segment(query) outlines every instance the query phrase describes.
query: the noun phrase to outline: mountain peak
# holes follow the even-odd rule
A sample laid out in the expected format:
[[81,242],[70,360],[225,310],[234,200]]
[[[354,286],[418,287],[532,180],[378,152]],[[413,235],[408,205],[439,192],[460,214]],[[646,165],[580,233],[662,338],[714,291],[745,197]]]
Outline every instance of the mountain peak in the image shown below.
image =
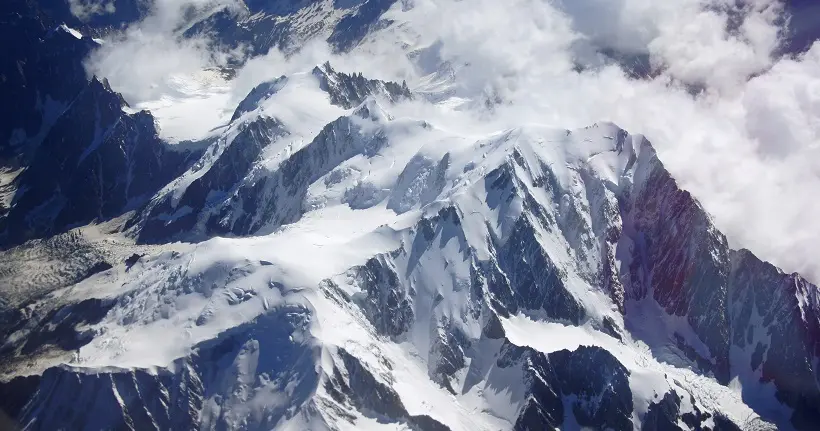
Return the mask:
[[373,95],[394,103],[412,98],[411,94],[405,83],[403,85],[388,81],[375,80],[366,78],[360,73],[349,74],[338,72],[331,67],[331,63],[327,62],[312,69],[312,74],[317,78],[321,89],[329,94],[332,103],[349,109],[362,103],[368,95]]
[[[820,291],[799,274],[787,274],[745,250],[735,250],[693,194],[681,188],[647,138],[607,121],[572,130],[549,125],[609,111],[603,92],[575,92],[577,81],[641,86],[645,91],[676,91],[658,77],[622,70],[618,53],[607,53],[599,71],[573,69],[576,29],[560,28],[578,17],[539,13],[530,30],[527,16],[515,15],[491,30],[474,26],[501,16],[458,15],[482,4],[372,0],[322,0],[156,5],[130,0],[66,5],[15,0],[9,5],[14,24],[0,30],[13,40],[0,87],[11,90],[0,158],[0,408],[27,428],[276,430],[280,429],[419,429],[423,430],[658,429],[813,429],[820,420]],[[102,74],[89,77],[83,65],[98,36],[121,31],[98,55],[139,34],[188,50],[232,57],[220,69],[175,75],[158,99],[129,106]],[[316,53],[307,41],[328,41],[335,60],[281,76],[258,76],[254,57],[281,48],[288,71]],[[175,144],[164,141],[153,116],[203,123],[204,139]],[[413,87],[342,68],[357,64],[390,43],[389,76],[409,76]],[[566,31],[574,36],[556,41],[561,51],[541,51],[537,35]],[[82,5],[90,15],[58,26],[39,12],[64,16]],[[170,30],[155,27],[168,11],[181,14]],[[548,73],[529,75],[542,60],[534,55],[548,54]],[[251,78],[254,86],[235,107],[233,97]],[[499,14],[523,12],[519,4],[490,10]]]

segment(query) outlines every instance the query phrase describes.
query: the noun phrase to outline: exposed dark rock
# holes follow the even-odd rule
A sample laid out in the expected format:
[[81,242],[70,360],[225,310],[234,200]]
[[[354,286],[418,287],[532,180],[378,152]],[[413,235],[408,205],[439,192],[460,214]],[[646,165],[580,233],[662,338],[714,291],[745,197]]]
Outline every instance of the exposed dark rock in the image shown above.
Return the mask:
[[[357,125],[349,118],[343,117],[326,126],[312,142],[283,161],[275,171],[258,173],[251,177],[250,172],[265,146],[274,140],[288,134],[286,127],[274,118],[260,117],[250,123],[239,125],[239,135],[230,142],[212,144],[200,163],[206,172],[186,187],[177,201],[169,194],[142,215],[139,240],[143,242],[165,241],[170,238],[189,238],[192,230],[199,224],[204,225],[206,235],[249,235],[264,227],[271,229],[299,220],[303,211],[302,204],[309,185],[345,160],[358,154],[373,156],[385,142],[385,137],[377,132],[374,136],[362,136]],[[368,96],[378,95],[392,102],[411,97],[406,85],[367,79],[360,75],[349,75],[334,71],[328,63],[313,70],[323,90],[329,92],[332,102],[347,108],[361,104]],[[288,82],[285,77],[257,86],[239,106],[234,114],[235,118],[257,107],[260,101],[273,94]],[[203,160],[214,157],[215,161],[211,165]],[[214,156],[220,145],[226,148]]]
[[106,271],[114,267],[110,263],[101,261],[96,263],[90,268],[88,270],[82,277],[84,279],[101,272]]
[[5,413],[8,417],[8,421],[13,423],[37,389],[41,380],[41,376],[36,375],[30,376],[19,376],[7,382],[0,382],[0,412]]
[[743,429],[728,418],[722,414],[718,413],[713,416],[714,426],[713,431],[743,431]]
[[321,89],[329,94],[332,103],[346,109],[350,109],[362,103],[369,96],[373,95],[385,98],[391,102],[396,102],[412,98],[409,88],[406,83],[398,84],[393,82],[368,79],[363,77],[361,73],[351,75],[335,71],[328,61],[321,66],[315,67],[312,72],[319,81]]
[[389,260],[380,255],[371,259],[363,266],[355,268],[352,273],[360,287],[365,293],[365,297],[359,301],[366,315],[379,333],[393,337],[398,337],[408,330],[413,322],[414,316],[412,301]]
[[135,253],[129,257],[125,260],[126,270],[127,271],[131,269],[144,255],[145,254],[141,254]]
[[4,3],[0,15],[0,39],[15,42],[5,44],[4,54],[0,60],[0,97],[4,102],[0,108],[0,162],[26,166],[27,159],[45,136],[52,124],[87,85],[88,81],[81,61],[97,45],[89,38],[79,39],[59,27],[61,20],[56,20],[46,12],[47,4],[29,0],[10,0]]
[[450,428],[445,425],[426,415],[415,415],[409,417],[409,422],[411,426],[414,430],[423,431],[450,431]]
[[515,423],[515,430],[561,429],[566,415],[565,406],[569,407],[578,425],[599,429],[632,430],[632,396],[628,380],[629,372],[607,351],[601,348],[583,346],[572,352],[564,350],[545,355],[530,349],[506,344],[497,365],[504,368],[518,364],[524,367],[526,379],[530,393]]
[[359,128],[348,117],[342,117],[327,125],[311,143],[293,154],[274,171],[257,178],[252,182],[244,182],[218,207],[217,212],[208,215],[207,225],[213,233],[230,233],[234,235],[246,235],[254,233],[263,228],[274,229],[282,225],[292,223],[300,219],[304,211],[303,205],[309,185],[328,173],[343,161],[362,153],[372,157],[385,142],[385,137],[378,133],[374,136],[362,135]]
[[680,189],[658,159],[646,140],[640,143],[642,155],[638,162],[651,169],[647,178],[632,191],[630,212],[625,218],[629,220],[628,230],[635,244],[632,263],[629,268],[630,280],[629,297],[641,299],[650,292],[655,300],[671,315],[685,317],[695,332],[711,352],[710,366],[719,382],[729,383],[728,315],[727,290],[729,271],[729,249],[725,237],[714,228],[709,217],[697,201],[687,192]]
[[390,423],[403,422],[408,423],[414,429],[436,431],[449,430],[447,426],[426,415],[409,415],[397,393],[389,386],[377,380],[369,370],[354,356],[345,350],[340,348],[337,352],[343,363],[346,373],[346,378],[336,370],[334,370],[334,379],[327,382],[326,387],[337,402],[350,404],[361,411],[366,411],[377,416],[380,422]]
[[254,110],[258,107],[260,102],[276,93],[278,91],[287,83],[287,78],[283,76],[263,83],[255,87],[239,104],[235,110],[230,121],[232,122],[239,118],[243,114]]
[[27,169],[15,179],[21,192],[15,195],[9,212],[5,218],[0,219],[0,230],[4,236],[2,244],[13,245],[28,239],[59,233],[75,226],[116,216],[146,200],[169,181],[181,173],[196,153],[172,148],[160,140],[151,114],[145,111],[132,115],[122,112],[122,99],[108,87],[107,83],[94,78],[53,125],[43,141],[38,147]]
[[650,404],[642,424],[642,430],[649,431],[683,431],[678,425],[680,406],[680,399],[677,393],[670,391],[664,395],[660,402]]
[[[40,238],[64,232],[75,226],[120,215],[127,209],[133,209],[182,171],[190,155],[189,150],[174,151],[158,139],[152,116],[146,112],[129,115],[122,112],[123,98],[111,90],[106,81],[94,78],[89,82],[83,64],[84,58],[99,45],[87,36],[79,38],[60,25],[61,21],[72,18],[64,2],[11,0],[0,13],[3,40],[15,40],[0,62],[0,95],[5,102],[0,110],[0,166],[13,169],[25,168],[9,186],[14,196],[9,208],[0,208],[0,248],[7,248],[32,238]],[[116,17],[93,16],[83,29],[100,29],[135,19],[140,14],[133,0],[116,0],[123,8]]]
[[623,341],[623,339],[619,329],[611,317],[607,316],[603,318],[603,330],[608,334],[614,338],[618,339],[619,341]]
[[[762,374],[761,381],[774,383],[779,401],[793,408],[792,425],[799,429],[810,429],[820,421],[820,371],[816,368],[820,354],[820,305],[818,288],[796,274],[786,274],[770,264],[760,260],[746,249],[731,253],[732,268],[730,290],[732,344],[748,352],[749,363],[734,364],[739,369],[756,370],[760,367]],[[756,337],[761,337],[769,343],[755,342]],[[758,382],[748,382],[751,387]]]
[[497,245],[497,256],[500,269],[504,272],[515,295],[517,306],[531,310],[542,310],[553,319],[569,321],[574,324],[579,324],[586,314],[582,307],[564,285],[563,276],[539,243],[532,223],[525,215],[517,221],[509,238],[502,244]]
[[[146,213],[142,215],[143,221],[139,236],[141,242],[160,242],[183,235],[194,228],[206,205],[225,197],[250,172],[262,151],[273,139],[289,134],[278,120],[268,117],[260,117],[254,121],[240,126],[239,133],[229,142],[224,142],[224,138],[211,146],[198,164],[205,166],[198,168],[206,171],[185,187],[176,203],[173,194],[164,195],[160,202],[150,207]],[[207,227],[213,230],[215,234],[226,234],[214,218],[207,223]],[[225,146],[217,156],[213,155],[219,145]],[[212,163],[204,161],[215,157]]]
[[365,0],[361,6],[353,13],[346,16],[339,21],[327,41],[339,52],[344,52],[348,51],[357,45],[378,23],[380,17],[385,12],[397,1],[395,0]]
[[465,350],[469,348],[471,343],[469,339],[457,326],[451,325],[445,320],[438,324],[433,336],[428,357],[428,361],[430,369],[430,374],[433,380],[441,384],[455,395],[455,391],[452,387],[450,380],[457,371],[463,368],[466,364],[466,359]]
[[[16,325],[7,329],[3,335],[3,348],[0,355],[4,362],[22,359],[17,355],[29,355],[49,346],[54,346],[66,351],[72,351],[90,342],[93,335],[86,330],[78,328],[84,325],[92,325],[101,321],[112,307],[116,304],[115,300],[91,298],[75,304],[67,305],[53,309],[43,316],[31,316],[27,319],[18,321]],[[8,338],[17,331],[25,332],[25,337]]]
[[505,337],[505,332],[503,326],[501,322],[495,313],[491,312],[487,314],[489,315],[488,320],[483,330],[482,334],[490,339],[501,339]]
[[[0,384],[0,394],[15,393],[14,397],[0,396],[0,408],[31,429],[40,430],[61,429],[68,424],[75,429],[139,429],[154,430],[208,428],[212,426],[223,430],[231,420],[231,406],[241,403],[243,387],[250,390],[284,391],[286,383],[298,407],[306,401],[315,388],[318,379],[314,365],[314,351],[307,345],[293,342],[288,338],[295,332],[304,331],[306,323],[305,309],[292,308],[278,310],[223,333],[216,339],[197,344],[191,357],[178,360],[168,369],[143,370],[138,368],[125,370],[102,370],[92,373],[66,366],[50,368],[41,377],[19,378]],[[287,412],[280,406],[263,406],[256,417],[248,418],[252,425],[262,428],[272,428]],[[250,369],[245,367],[245,357],[250,354],[259,356]],[[252,373],[249,378],[240,371]],[[216,394],[232,394],[225,397]]]

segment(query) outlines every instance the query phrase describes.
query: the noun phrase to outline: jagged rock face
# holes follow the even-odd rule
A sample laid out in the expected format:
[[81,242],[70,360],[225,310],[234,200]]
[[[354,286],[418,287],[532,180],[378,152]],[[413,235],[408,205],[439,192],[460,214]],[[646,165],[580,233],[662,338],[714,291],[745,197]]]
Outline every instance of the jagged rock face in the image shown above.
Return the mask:
[[731,346],[737,361],[733,366],[733,374],[737,375],[752,388],[758,383],[773,383],[777,390],[779,400],[795,409],[791,421],[797,428],[809,429],[820,421],[820,376],[818,372],[818,359],[820,355],[820,319],[817,287],[809,283],[797,274],[785,274],[769,263],[761,261],[746,249],[731,253],[732,270],[729,288],[729,301],[731,313]]
[[649,408],[642,427],[643,430],[676,431],[681,429],[678,425],[680,406],[680,398],[676,393],[668,391],[658,403],[653,403]]
[[389,9],[397,0],[364,0],[356,11],[343,17],[336,25],[331,34],[328,38],[328,42],[335,47],[337,51],[345,52],[351,49],[363,39],[367,34],[380,25],[389,25],[389,22],[382,23],[380,20],[381,15]]
[[[729,431],[738,431],[744,429],[718,412],[714,415],[707,412],[702,412],[696,406],[693,412],[681,413],[681,405],[684,395],[680,394],[673,390],[667,393],[656,403],[650,405],[641,428],[642,430],[675,431],[687,429],[700,430]],[[707,426],[702,423],[707,420],[711,420],[713,426]],[[754,429],[754,423],[750,423],[752,427],[747,429]],[[690,394],[690,403],[693,399]]]
[[339,368],[333,367],[333,377],[327,380],[324,387],[335,401],[341,404],[349,404],[360,410],[372,411],[385,422],[404,423],[415,429],[435,431],[446,431],[450,428],[426,415],[410,415],[398,395],[393,389],[377,380],[369,370],[354,356],[343,349],[339,349],[337,353],[340,358],[341,366],[345,373],[345,378]]
[[525,368],[525,380],[530,386],[531,392],[515,425],[516,430],[562,429],[566,415],[565,408],[569,407],[579,426],[601,429],[628,430],[632,428],[630,417],[632,413],[632,395],[628,381],[629,372],[606,350],[595,347],[582,347],[572,352],[564,350],[545,355],[531,350],[509,345],[499,359],[499,366],[507,366],[518,361]]
[[[216,339],[201,343],[193,356],[175,362],[172,367],[153,370],[140,369],[106,370],[92,373],[66,366],[53,368],[36,378],[19,378],[0,385],[0,393],[15,392],[15,397],[4,397],[2,403],[4,410],[17,414],[18,422],[27,424],[27,429],[59,429],[67,426],[80,429],[232,429],[240,426],[244,429],[270,429],[286,416],[295,414],[287,404],[277,403],[277,392],[285,393],[304,402],[316,387],[318,379],[314,365],[317,357],[307,338],[301,343],[293,343],[293,338],[304,332],[308,316],[305,309],[285,308],[260,317],[254,321],[226,332]],[[27,398],[29,402],[22,406],[19,400]]]
[[728,346],[728,323],[727,292],[729,272],[729,249],[725,237],[715,229],[705,212],[689,193],[678,188],[675,181],[653,154],[648,156],[651,170],[631,192],[626,233],[633,240],[632,261],[628,270],[631,298],[639,300],[649,294],[671,316],[683,316],[711,353],[711,358],[706,358],[719,381],[729,383]]
[[27,169],[16,178],[17,190],[7,216],[0,221],[5,245],[19,243],[29,238],[58,233],[69,227],[115,216],[145,200],[182,171],[195,152],[173,149],[159,139],[152,115],[146,111],[131,115],[122,112],[122,99],[105,84],[94,78],[54,125],[38,148]]
[[[818,317],[817,288],[798,276],[785,275],[768,263],[762,262],[749,252],[730,250],[724,236],[716,230],[703,209],[688,193],[679,189],[666,171],[659,167],[647,177],[644,185],[633,190],[634,201],[627,206],[625,233],[634,241],[629,269],[629,293],[635,300],[649,294],[671,316],[684,316],[700,340],[708,349],[708,357],[690,345],[694,342],[677,333],[672,333],[679,348],[704,371],[711,371],[724,385],[737,376],[751,387],[759,383],[773,382],[777,390],[779,400],[794,409],[790,422],[799,429],[808,429],[818,419]],[[757,397],[752,389],[743,392],[752,404]]]
[[89,38],[79,39],[59,26],[60,21],[54,21],[42,11],[36,2],[21,0],[11,0],[5,3],[0,18],[0,36],[5,40],[16,41],[7,45],[0,63],[0,95],[5,102],[0,109],[0,157],[4,166],[8,163],[25,165],[27,157],[45,136],[53,123],[88,83],[81,60],[97,45]]
[[[266,226],[275,227],[296,221],[303,213],[302,205],[309,185],[344,160],[360,153],[362,146],[378,145],[378,136],[370,142],[363,142],[358,135],[358,127],[347,118],[341,118],[324,129],[310,145],[295,153],[280,165],[279,169],[250,183],[237,183],[249,170],[263,146],[270,142],[273,135],[268,128],[261,126],[258,134],[246,137],[241,134],[229,145],[230,151],[225,151],[201,178],[227,176],[233,181],[212,183],[198,180],[191,184],[197,186],[192,194],[187,188],[182,196],[195,196],[199,199],[182,200],[176,209],[189,208],[182,217],[174,217],[162,214],[172,214],[170,207],[170,197],[166,198],[167,204],[155,207],[149,217],[157,221],[150,220],[141,231],[141,240],[149,241],[153,238],[161,239],[192,228],[197,218],[204,217],[208,232],[219,234],[248,235]],[[206,197],[210,197],[209,185],[219,191],[231,192],[230,198],[216,201],[214,213],[201,212]],[[240,153],[241,163],[234,164],[226,160],[227,155]],[[247,146],[243,142],[248,142],[252,150],[244,151]],[[172,223],[165,222],[162,218],[172,218]],[[225,186],[236,184],[233,190]],[[225,169],[229,170],[228,175],[221,172]]]
[[357,283],[364,288],[366,295],[361,301],[361,305],[367,316],[371,317],[373,325],[379,333],[394,337],[400,336],[410,328],[413,320],[413,312],[412,303],[399,280],[399,276],[389,262],[383,255],[370,260],[363,266],[352,271],[351,276],[355,278]]
[[83,59],[98,44],[88,37],[78,37],[65,27],[54,23],[36,3],[14,0],[4,11],[4,20],[11,24],[2,29],[8,40],[17,40],[8,56],[4,56],[0,71],[3,76],[0,91],[5,101],[0,127],[0,155],[2,167],[22,170],[4,190],[11,198],[7,208],[0,208],[0,248],[6,248],[32,238],[39,238],[63,232],[71,227],[119,215],[147,199],[184,169],[192,151],[185,150],[173,151],[158,138],[153,117],[147,112],[128,115],[121,110],[125,103],[119,95],[113,92],[105,81],[94,78],[89,82],[82,64]]
[[337,72],[327,64],[314,69],[312,74],[319,82],[319,88],[329,96],[331,104],[344,108],[359,107],[348,117],[343,117],[325,126],[309,144],[291,153],[288,145],[285,158],[270,171],[258,165],[264,149],[291,136],[287,125],[277,119],[261,114],[243,123],[241,116],[256,109],[290,82],[284,77],[261,84],[252,90],[235,111],[233,128],[213,144],[186,175],[192,178],[155,199],[142,216],[139,240],[145,242],[163,241],[169,238],[189,237],[200,238],[204,235],[250,235],[264,228],[273,229],[298,220],[305,211],[305,199],[310,185],[346,160],[358,155],[373,156],[386,139],[381,133],[360,127],[360,119],[377,121],[378,105],[368,110],[365,98],[377,96],[389,102],[396,102],[412,97],[406,86]]
[[335,71],[328,62],[313,69],[312,73],[319,81],[320,88],[329,94],[331,102],[346,109],[350,109],[359,105],[370,95],[381,95],[391,102],[395,102],[410,99],[412,96],[406,83],[398,84],[392,82],[368,79],[359,74],[350,75]]
[[[453,394],[462,393],[454,376],[487,352],[480,347],[485,340],[503,340],[507,343],[495,355],[498,369],[516,369],[523,373],[527,387],[524,401],[516,411],[515,429],[561,429],[568,414],[580,425],[596,428],[632,429],[632,397],[628,380],[629,372],[606,350],[594,347],[545,354],[508,343],[494,308],[503,316],[523,310],[545,311],[548,317],[577,324],[583,317],[583,306],[562,286],[562,276],[536,277],[533,272],[554,269],[533,228],[523,230],[518,227],[522,221],[529,222],[523,214],[509,236],[492,254],[505,262],[500,266],[494,261],[479,261],[467,245],[457,208],[446,207],[431,217],[423,220],[415,227],[412,241],[406,241],[408,249],[371,259],[365,266],[352,270],[338,282],[356,285],[363,293],[359,300],[356,294],[351,297],[380,334],[412,340],[418,327],[429,326],[429,376]],[[443,291],[426,298],[419,278],[429,262],[425,255],[438,256],[439,250],[451,241],[459,243],[466,261],[470,287],[456,290],[456,295],[468,298],[469,308],[449,318]],[[488,193],[497,193],[504,187],[496,176],[504,169],[488,174]],[[552,280],[555,286],[533,285],[545,279]],[[482,325],[479,333],[468,328]],[[433,306],[433,312],[422,310],[426,306]],[[329,281],[330,285],[338,290],[338,283]]]
[[543,310],[551,319],[564,320],[577,324],[583,319],[585,312],[582,307],[563,285],[565,279],[537,241],[537,235],[530,221],[522,217],[516,224],[510,237],[497,252],[499,267],[506,275],[519,306],[529,310]]
[[195,225],[202,209],[231,191],[235,184],[249,172],[265,146],[272,140],[288,133],[280,122],[273,118],[262,117],[252,122],[239,125],[236,135],[230,138],[222,138],[214,145],[209,148],[190,173],[193,178],[181,191],[161,196],[159,201],[150,204],[141,233],[141,240],[148,242],[168,238],[192,229]]

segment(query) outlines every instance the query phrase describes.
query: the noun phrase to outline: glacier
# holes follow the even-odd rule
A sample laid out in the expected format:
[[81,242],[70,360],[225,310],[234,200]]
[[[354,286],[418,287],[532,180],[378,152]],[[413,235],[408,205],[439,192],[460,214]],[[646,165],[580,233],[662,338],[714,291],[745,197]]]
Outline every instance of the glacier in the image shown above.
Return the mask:
[[[743,249],[733,249],[696,197],[679,186],[646,136],[604,120],[581,128],[563,129],[546,120],[498,130],[456,120],[476,107],[505,103],[491,94],[478,101],[464,98],[449,64],[431,72],[417,88],[336,68],[325,62],[270,79],[254,87],[236,106],[204,118],[175,116],[225,104],[224,92],[202,87],[195,97],[218,98],[213,105],[186,99],[131,107],[103,79],[77,80],[76,93],[61,99],[60,114],[31,128],[45,132],[21,141],[27,152],[14,159],[23,171],[7,170],[9,200],[0,213],[0,281],[0,407],[19,429],[187,429],[220,430],[387,429],[440,430],[514,429],[719,430],[815,429],[820,418],[820,292],[800,274],[788,274]],[[231,45],[253,24],[254,32],[285,22],[299,29],[286,39],[323,35],[341,52],[388,25],[379,18],[392,7],[409,5],[374,0],[358,2],[300,2],[290,10],[250,1],[238,20],[230,10],[214,12],[186,32],[220,28],[219,43]],[[83,28],[50,34],[74,50],[89,50]],[[255,40],[260,51],[285,39]],[[194,93],[201,77],[188,78]]]

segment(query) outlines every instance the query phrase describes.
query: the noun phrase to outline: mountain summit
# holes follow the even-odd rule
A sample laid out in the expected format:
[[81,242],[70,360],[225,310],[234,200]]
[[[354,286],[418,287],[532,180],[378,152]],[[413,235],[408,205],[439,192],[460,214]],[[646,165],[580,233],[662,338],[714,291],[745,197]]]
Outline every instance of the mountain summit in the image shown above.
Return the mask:
[[[820,290],[800,274],[788,274],[745,249],[735,250],[697,199],[679,185],[647,137],[606,120],[571,129],[522,119],[512,127],[495,128],[494,117],[512,103],[499,88],[482,88],[477,99],[464,98],[463,71],[475,65],[441,62],[418,82],[386,79],[347,69],[343,54],[376,35],[409,37],[391,14],[414,7],[412,0],[253,2],[210,9],[192,7],[177,36],[189,41],[208,33],[209,49],[246,49],[248,56],[219,72],[238,83],[270,48],[288,48],[291,62],[258,80],[222,111],[220,121],[200,139],[176,142],[163,138],[163,121],[175,121],[176,107],[208,98],[164,95],[156,115],[119,95],[106,78],[85,75],[83,63],[114,32],[153,13],[138,2],[110,2],[122,15],[75,21],[61,3],[14,0],[3,8],[3,32],[21,40],[1,67],[3,91],[19,103],[19,114],[4,116],[0,129],[9,139],[0,142],[0,408],[18,429],[245,430],[364,429],[479,430],[516,429],[714,430],[815,429],[820,420]],[[328,61],[300,64],[293,59],[317,37],[329,44]],[[419,68],[430,66],[444,48],[436,44],[409,54]]]

